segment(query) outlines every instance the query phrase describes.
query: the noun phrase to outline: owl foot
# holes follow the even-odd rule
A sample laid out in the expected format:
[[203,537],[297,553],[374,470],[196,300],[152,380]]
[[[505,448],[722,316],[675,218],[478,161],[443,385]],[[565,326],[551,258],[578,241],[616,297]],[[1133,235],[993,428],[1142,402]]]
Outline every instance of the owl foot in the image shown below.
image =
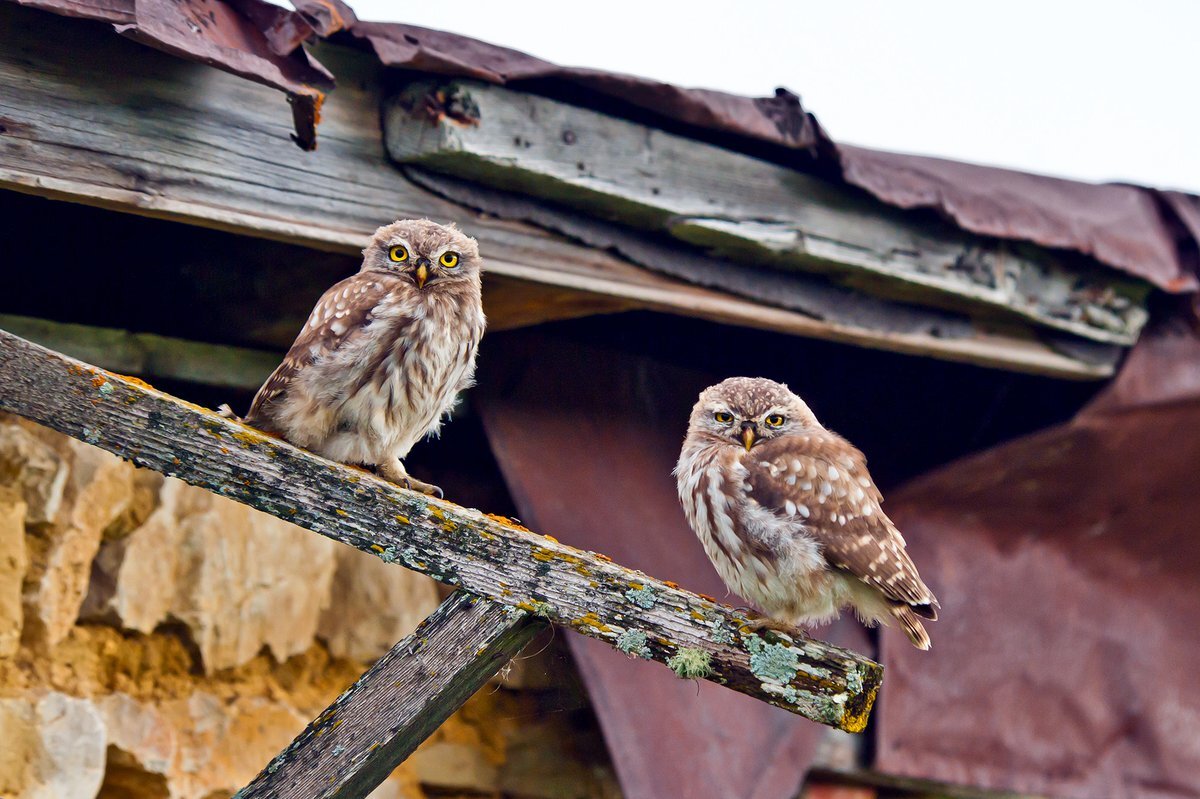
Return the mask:
[[417,479],[410,476],[399,459],[394,459],[390,461],[384,461],[378,465],[378,474],[387,480],[408,489],[416,491],[439,498],[444,498],[444,493],[440,487]]
[[760,633],[764,631],[778,634],[792,642],[799,640],[808,640],[810,637],[807,631],[797,626],[763,616],[759,616],[749,619],[738,628],[741,633],[753,632]]
[[408,477],[399,484],[407,488],[427,495],[434,496],[439,499],[444,499],[444,492],[439,486],[421,481],[415,478]]

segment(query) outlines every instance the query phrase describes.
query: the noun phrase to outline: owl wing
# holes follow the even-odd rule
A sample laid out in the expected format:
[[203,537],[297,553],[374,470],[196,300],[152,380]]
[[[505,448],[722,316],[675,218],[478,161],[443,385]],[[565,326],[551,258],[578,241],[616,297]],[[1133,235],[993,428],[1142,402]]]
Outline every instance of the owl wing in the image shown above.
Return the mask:
[[757,447],[744,459],[752,498],[768,509],[797,520],[819,542],[830,565],[847,572],[881,591],[891,601],[911,605],[916,613],[935,620],[938,601],[920,578],[900,532],[881,509],[882,497],[867,470],[865,456],[850,443],[827,430],[778,439]]
[[388,280],[379,276],[358,273],[337,283],[325,292],[314,307],[304,326],[281,363],[267,379],[255,396],[245,420],[252,425],[264,421],[268,406],[284,394],[297,373],[321,357],[333,352],[358,336],[373,319],[373,311],[392,288]]

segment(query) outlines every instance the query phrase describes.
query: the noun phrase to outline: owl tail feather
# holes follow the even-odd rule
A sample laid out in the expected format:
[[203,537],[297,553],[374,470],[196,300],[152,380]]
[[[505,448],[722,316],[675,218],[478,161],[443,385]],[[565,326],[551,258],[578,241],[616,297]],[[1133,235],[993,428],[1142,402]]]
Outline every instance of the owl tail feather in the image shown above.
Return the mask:
[[892,607],[892,613],[899,622],[901,627],[913,645],[922,650],[929,650],[931,646],[931,640],[916,613],[908,605],[898,605]]
[[228,404],[222,404],[217,410],[217,414],[221,417],[241,422],[245,422],[243,418],[236,415]]

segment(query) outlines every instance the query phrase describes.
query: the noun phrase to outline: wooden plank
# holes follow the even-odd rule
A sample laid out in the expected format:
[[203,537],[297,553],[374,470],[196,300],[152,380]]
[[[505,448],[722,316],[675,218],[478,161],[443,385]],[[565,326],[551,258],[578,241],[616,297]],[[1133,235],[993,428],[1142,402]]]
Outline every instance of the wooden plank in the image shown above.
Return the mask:
[[461,590],[455,592],[410,635],[398,643],[311,723],[252,782],[236,794],[234,799],[363,799],[454,712],[545,627],[545,622],[519,609],[485,600]]
[[856,732],[864,729],[882,676],[882,667],[862,656],[813,639],[787,644],[742,631],[747,617],[733,609],[612,562],[600,554],[580,551],[479,512],[405,490],[357,470],[311,455],[284,442],[123,377],[54,353],[0,330],[0,410],[10,411],[131,460],[136,465],[161,471],[454,586],[534,614],[609,644],[632,656],[669,664],[679,673],[703,677],[824,724]]
[[[1147,285],[1099,268],[1084,268],[1034,247],[1018,248],[969,234],[951,225],[893,208],[853,190],[775,164],[652,128],[537,96],[475,82],[421,80],[389,99],[385,114],[385,136],[389,153],[397,160],[548,199],[633,226],[660,231],[722,255],[773,266],[841,274],[860,289],[962,308],[987,307],[1016,314],[1041,325],[1099,341],[1131,345],[1146,320]],[[464,123],[459,115],[430,116],[426,98],[436,92],[472,114],[472,123]]]
[[66,323],[0,313],[0,327],[44,346],[121,373],[188,381],[218,387],[257,390],[281,360],[280,353],[231,346],[208,344],[152,334]]
[[[658,275],[598,249],[581,246],[531,226],[477,214],[413,185],[387,159],[378,122],[386,77],[373,57],[341,47],[323,45],[317,54],[340,78],[324,106],[320,149],[304,154],[290,142],[289,116],[277,112],[280,99],[276,91],[198,64],[183,62],[83,23],[0,2],[0,159],[0,187],[24,192],[345,253],[357,253],[377,224],[402,216],[423,216],[457,223],[480,240],[492,275],[600,298],[606,312],[625,305],[878,348],[1073,378],[1106,377],[1112,370],[1054,351],[1025,330],[997,326],[969,338],[945,339],[932,335],[899,335],[863,326],[833,324]],[[560,302],[572,314],[589,303]]]

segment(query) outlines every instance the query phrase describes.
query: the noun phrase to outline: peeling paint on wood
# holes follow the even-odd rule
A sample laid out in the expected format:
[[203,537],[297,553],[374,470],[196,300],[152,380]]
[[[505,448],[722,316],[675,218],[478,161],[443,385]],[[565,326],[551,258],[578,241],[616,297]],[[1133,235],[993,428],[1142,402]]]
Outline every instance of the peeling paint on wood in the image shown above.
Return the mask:
[[161,471],[470,592],[534,614],[618,647],[626,631],[642,630],[647,640],[637,653],[663,664],[686,648],[709,654],[711,669],[708,679],[825,724],[856,732],[864,729],[882,676],[882,667],[867,658],[812,639],[787,645],[797,664],[794,676],[769,684],[751,668],[752,646],[763,646],[762,637],[741,631],[749,620],[740,612],[616,564],[598,554],[577,550],[474,510],[407,491],[362,472],[307,453],[284,442],[128,379],[49,351],[0,330],[0,407],[112,452],[141,466]]

